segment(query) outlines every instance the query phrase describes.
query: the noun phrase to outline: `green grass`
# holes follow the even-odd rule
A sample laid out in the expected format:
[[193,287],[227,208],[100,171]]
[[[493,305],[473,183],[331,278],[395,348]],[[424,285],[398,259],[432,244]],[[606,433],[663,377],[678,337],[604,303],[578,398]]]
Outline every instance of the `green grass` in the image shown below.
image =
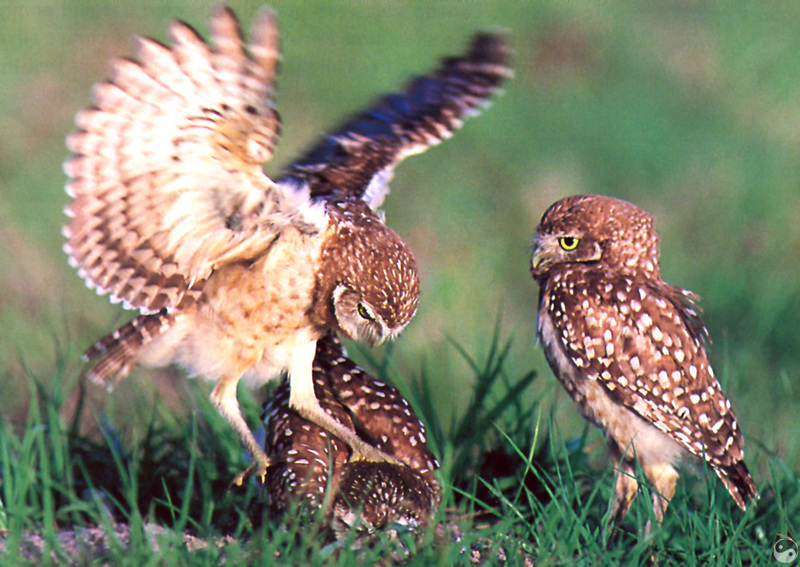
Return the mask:
[[[769,477],[760,482],[761,500],[744,514],[736,507],[712,472],[683,475],[662,527],[645,541],[641,530],[651,514],[647,484],[620,531],[610,536],[606,529],[615,473],[604,461],[600,432],[587,426],[578,437],[565,437],[555,417],[540,401],[522,402],[519,393],[534,382],[551,379],[514,368],[507,359],[513,343],[496,332],[486,355],[467,359],[476,385],[468,408],[451,423],[430,394],[430,379],[421,375],[405,393],[428,424],[430,441],[441,461],[440,476],[444,490],[443,501],[434,523],[445,526],[446,537],[427,532],[420,543],[379,541],[366,550],[352,551],[347,543],[331,543],[321,536],[324,526],[319,520],[300,525],[292,513],[284,523],[270,518],[254,485],[233,492],[227,489],[231,477],[244,465],[236,436],[207,400],[205,388],[191,388],[197,409],[189,418],[177,421],[163,402],[156,402],[148,428],[137,438],[123,442],[113,424],[115,415],[94,415],[103,432],[103,440],[90,440],[62,418],[63,392],[42,389],[31,376],[32,402],[27,422],[21,431],[0,430],[2,517],[6,553],[0,556],[0,565],[24,564],[16,549],[31,531],[41,534],[47,553],[59,563],[74,559],[58,538],[62,530],[98,525],[112,536],[107,554],[94,560],[116,565],[237,564],[277,559],[295,565],[373,563],[394,555],[413,565],[468,565],[470,553],[478,552],[492,565],[504,553],[511,565],[522,564],[526,556],[538,564],[637,565],[655,553],[661,565],[763,565],[777,534],[794,533],[800,512],[796,473],[780,458],[768,457]],[[384,359],[369,365],[377,377],[397,383],[390,361]],[[116,523],[130,526],[130,543],[112,540]],[[210,545],[191,551],[184,543],[184,532]],[[257,422],[258,406],[244,404],[252,424]]]
[[[432,429],[445,480],[479,501],[451,494],[449,504],[494,511],[503,527],[486,528],[494,542],[506,531],[554,562],[599,557],[599,531],[613,482],[598,439],[554,381],[533,339],[537,290],[527,271],[529,238],[547,205],[571,193],[596,192],[628,199],[655,213],[662,238],[662,271],[667,281],[699,293],[713,341],[711,358],[744,431],[746,459],[765,494],[752,517],[738,514],[712,477],[682,484],[657,543],[669,560],[720,562],[748,549],[755,563],[769,560],[767,552],[777,532],[795,536],[800,462],[799,389],[800,219],[800,36],[795,32],[800,10],[795,3],[556,2],[411,3],[276,2],[284,50],[277,103],[285,124],[271,172],[290,162],[316,135],[446,55],[460,51],[474,29],[509,30],[516,76],[493,106],[446,143],[400,166],[385,206],[388,221],[413,247],[422,271],[422,297],[417,317],[388,353],[351,350],[359,361],[375,360],[416,403]],[[97,459],[109,466],[103,489],[126,509],[171,525],[190,517],[201,526],[236,531],[250,503],[226,496],[223,485],[242,464],[237,440],[207,408],[205,389],[170,372],[139,371],[109,396],[90,388],[81,399],[76,392],[80,351],[130,316],[84,288],[61,252],[65,143],[75,111],[88,105],[90,85],[105,77],[110,56],[131,55],[133,33],[144,33],[166,41],[166,22],[177,16],[204,30],[213,2],[84,2],[4,2],[0,28],[0,363],[5,515],[0,520],[18,533],[20,524],[96,522],[102,517],[98,502],[82,499],[89,486],[75,459],[91,472]],[[497,471],[481,470],[479,455],[517,454],[505,433],[523,455],[535,455],[528,488],[517,496],[513,474],[498,487],[483,484]],[[421,563],[452,560],[450,546],[423,546]],[[500,367],[495,390],[481,394],[479,376]],[[259,4],[244,0],[231,3],[248,23]],[[122,470],[114,464],[102,434],[114,434]],[[624,534],[616,548],[632,554],[645,553]],[[500,404],[509,387],[529,379],[506,408]],[[292,538],[276,527],[268,545],[287,545]],[[492,338],[498,313],[510,345]],[[194,461],[192,495],[187,500],[181,487]],[[483,428],[463,418],[481,403]],[[87,418],[71,426],[79,398]],[[647,508],[640,501],[631,514],[644,521]],[[468,451],[458,435],[479,437]],[[149,501],[162,482],[171,493]],[[581,502],[589,504],[589,520],[581,522]]]

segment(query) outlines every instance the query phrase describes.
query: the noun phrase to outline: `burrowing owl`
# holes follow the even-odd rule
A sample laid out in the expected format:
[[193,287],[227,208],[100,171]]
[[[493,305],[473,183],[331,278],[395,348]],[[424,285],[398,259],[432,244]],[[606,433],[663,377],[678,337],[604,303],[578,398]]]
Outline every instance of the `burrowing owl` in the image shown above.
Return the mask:
[[398,390],[372,377],[348,358],[338,339],[331,333],[318,340],[313,370],[316,396],[324,410],[343,423],[354,428],[361,438],[396,459],[399,463],[351,461],[346,446],[321,428],[298,415],[289,405],[289,383],[281,384],[265,407],[263,415],[266,426],[266,453],[273,464],[268,470],[268,488],[272,507],[279,512],[285,511],[293,499],[305,498],[313,511],[326,504],[326,514],[332,517],[334,529],[342,537],[362,519],[368,530],[385,528],[388,524],[401,525],[413,529],[426,524],[438,504],[441,490],[433,472],[439,464],[427,447],[425,428]]
[[729,403],[714,375],[705,351],[707,334],[691,292],[665,284],[660,275],[658,239],[651,214],[629,203],[604,196],[586,195],[567,198],[552,205],[544,214],[533,241],[532,275],[540,284],[538,334],[550,366],[587,419],[605,431],[613,460],[618,470],[612,518],[621,522],[637,492],[634,459],[638,459],[645,476],[654,485],[653,507],[659,524],[674,492],[677,476],[675,465],[686,457],[704,458],[722,480],[738,506],[744,509],[747,501],[756,498],[757,491],[742,457],[742,435]]
[[237,406],[236,387],[243,375],[262,383],[287,370],[291,379],[291,405],[302,415],[345,441],[358,456],[376,461],[388,458],[323,411],[314,395],[311,367],[317,339],[329,328],[374,345],[400,333],[416,310],[419,288],[417,268],[411,252],[400,237],[386,226],[375,209],[382,203],[393,167],[407,156],[419,152],[449,136],[465,116],[477,112],[507,74],[504,43],[495,36],[478,36],[465,56],[445,61],[433,75],[414,80],[404,94],[388,96],[321,142],[276,182],[264,175],[260,165],[270,158],[280,122],[272,103],[273,85],[279,54],[275,15],[265,10],[254,24],[251,45],[245,46],[235,14],[223,6],[211,17],[211,46],[190,27],[178,21],[171,26],[172,48],[146,38],[138,38],[137,60],[114,60],[109,81],[94,86],[94,107],[77,114],[78,131],[67,139],[74,156],[66,164],[69,196],[66,252],[88,285],[143,314],[92,346],[86,357],[94,364],[90,376],[101,383],[124,377],[136,364],[159,366],[175,363],[216,383],[210,398],[239,434],[255,460],[249,471],[262,475],[269,462],[249,430]]

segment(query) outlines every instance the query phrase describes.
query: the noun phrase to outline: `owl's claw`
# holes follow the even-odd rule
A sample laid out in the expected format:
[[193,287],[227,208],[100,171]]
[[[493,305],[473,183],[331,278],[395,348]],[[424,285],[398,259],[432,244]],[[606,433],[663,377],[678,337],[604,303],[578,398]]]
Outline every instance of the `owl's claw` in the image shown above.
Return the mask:
[[236,487],[241,487],[248,478],[253,477],[259,480],[261,484],[265,484],[267,471],[271,463],[268,458],[259,458],[257,456],[253,463],[245,470],[236,475],[230,485],[229,489]]
[[386,462],[397,465],[402,465],[404,463],[373,446],[360,440],[352,445],[351,446],[352,451],[350,459],[351,462],[357,461],[374,462]]

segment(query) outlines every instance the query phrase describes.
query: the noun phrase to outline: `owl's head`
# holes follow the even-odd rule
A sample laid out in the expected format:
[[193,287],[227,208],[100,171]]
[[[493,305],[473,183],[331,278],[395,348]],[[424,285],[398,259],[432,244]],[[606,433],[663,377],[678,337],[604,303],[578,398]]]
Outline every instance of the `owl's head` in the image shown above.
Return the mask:
[[542,282],[559,266],[581,264],[587,266],[597,266],[612,273],[629,277],[660,278],[658,262],[658,236],[653,227],[653,217],[646,211],[630,203],[617,199],[596,195],[581,195],[566,198],[555,203],[546,211],[538,227],[534,238],[531,271],[536,280]]
[[343,333],[349,338],[375,346],[400,333],[414,315],[419,297],[419,274],[413,254],[403,240],[389,228],[363,203],[348,203],[331,209],[338,217],[336,228],[323,247],[318,291],[327,299],[322,312],[318,314],[327,326]]

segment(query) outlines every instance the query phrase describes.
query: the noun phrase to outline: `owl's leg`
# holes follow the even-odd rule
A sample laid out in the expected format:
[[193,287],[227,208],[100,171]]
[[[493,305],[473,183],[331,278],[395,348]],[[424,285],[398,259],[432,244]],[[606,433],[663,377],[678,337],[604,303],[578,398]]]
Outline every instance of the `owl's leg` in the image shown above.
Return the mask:
[[[673,497],[675,492],[678,475],[677,471],[668,463],[642,463],[642,467],[647,478],[652,483],[654,488],[652,496],[654,514],[660,527],[665,513],[670,501]],[[646,538],[650,535],[652,526],[650,520],[647,521],[644,534]]]
[[242,415],[239,406],[237,396],[237,387],[239,380],[238,376],[236,379],[224,379],[217,383],[210,395],[211,401],[239,435],[245,446],[252,456],[253,462],[250,467],[236,476],[232,483],[240,487],[245,479],[254,474],[262,483],[265,481],[266,473],[270,460],[257,442]]
[[638,492],[638,483],[635,476],[635,464],[634,460],[626,456],[615,441],[610,439],[608,444],[610,455],[614,464],[614,467],[617,472],[614,499],[610,516],[609,529],[613,529],[619,526],[627,514]]
[[396,464],[402,464],[397,460],[362,440],[354,430],[342,424],[322,409],[314,391],[312,366],[316,350],[316,340],[298,348],[289,373],[290,379],[290,406],[303,418],[314,423],[347,444],[352,450],[351,460],[361,460],[379,462],[385,461]]

